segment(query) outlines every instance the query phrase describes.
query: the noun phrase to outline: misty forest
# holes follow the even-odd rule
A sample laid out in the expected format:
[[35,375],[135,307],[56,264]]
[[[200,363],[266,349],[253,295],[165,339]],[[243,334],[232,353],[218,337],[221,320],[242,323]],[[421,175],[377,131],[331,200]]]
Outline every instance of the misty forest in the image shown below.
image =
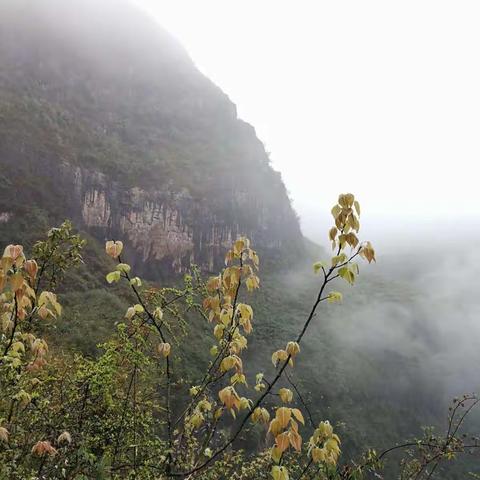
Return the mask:
[[357,182],[355,173],[318,158],[322,169],[317,188],[328,182],[338,191],[329,204],[318,204],[319,216],[330,217],[319,238],[307,238],[280,171],[276,171],[253,126],[238,117],[236,104],[197,67],[181,43],[139,6],[126,0],[0,0],[0,437],[0,480],[174,479],[243,480],[480,479],[479,354],[479,255],[465,235],[443,243],[441,235],[410,232],[406,243],[384,223],[364,235],[363,220],[368,221],[369,209],[349,186]]

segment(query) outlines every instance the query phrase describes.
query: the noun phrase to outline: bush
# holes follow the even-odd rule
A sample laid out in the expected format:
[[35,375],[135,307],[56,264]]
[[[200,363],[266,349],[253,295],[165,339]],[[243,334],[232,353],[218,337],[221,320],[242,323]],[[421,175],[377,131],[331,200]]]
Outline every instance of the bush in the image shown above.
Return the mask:
[[[68,223],[50,231],[46,240],[33,245],[33,258],[27,260],[21,245],[7,245],[0,263],[1,314],[0,335],[0,479],[64,479],[117,478],[156,479],[162,478],[247,479],[271,478],[278,480],[318,478],[327,479],[362,479],[382,470],[382,460],[392,451],[411,449],[402,466],[402,478],[430,478],[441,461],[477,447],[477,440],[467,441],[458,432],[465,417],[478,402],[475,396],[464,396],[452,405],[447,435],[439,438],[427,430],[424,438],[385,450],[380,455],[370,449],[359,459],[341,461],[341,441],[328,420],[315,424],[297,386],[291,380],[287,372],[295,366],[305,335],[321,303],[342,302],[342,295],[329,287],[336,278],[353,284],[359,272],[357,260],[375,261],[375,252],[370,243],[358,241],[360,207],[351,194],[341,195],[332,212],[336,224],[328,232],[335,253],[329,262],[315,262],[313,269],[320,277],[318,292],[311,309],[299,331],[284,347],[271,352],[275,372],[269,379],[262,371],[249,376],[243,355],[255,323],[253,309],[244,299],[260,287],[258,256],[247,238],[238,238],[226,255],[226,269],[204,282],[194,266],[179,288],[151,288],[131,272],[131,266],[122,262],[122,241],[108,241],[105,252],[116,262],[114,269],[105,276],[108,283],[124,282],[134,299],[126,308],[112,338],[100,346],[102,354],[91,359],[73,350],[66,353],[57,348],[50,327],[63,312],[55,291],[62,286],[66,272],[81,263],[84,243]],[[77,304],[77,321],[87,321],[93,328],[95,315],[112,315],[125,304],[114,295],[101,291],[65,293]],[[189,358],[185,334],[191,316],[200,316],[211,333],[210,363],[193,384],[187,377],[199,375],[198,359]],[[82,300],[86,294],[94,296],[95,311],[82,312]],[[53,339],[50,348],[45,339],[49,334]]]

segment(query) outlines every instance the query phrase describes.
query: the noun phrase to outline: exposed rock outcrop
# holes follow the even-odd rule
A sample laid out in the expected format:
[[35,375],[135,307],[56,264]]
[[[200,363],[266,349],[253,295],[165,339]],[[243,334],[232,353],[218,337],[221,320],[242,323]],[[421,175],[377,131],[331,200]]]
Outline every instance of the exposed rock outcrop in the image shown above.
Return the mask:
[[0,4],[0,161],[0,239],[7,238],[9,231],[22,233],[21,221],[27,209],[51,224],[70,218],[101,241],[113,237],[125,240],[128,259],[151,278],[183,271],[192,261],[209,272],[222,266],[226,246],[240,234],[248,235],[269,262],[284,263],[302,253],[303,241],[298,222],[280,175],[271,168],[268,157],[253,128],[237,118],[235,106],[222,91],[199,72],[181,46],[149,18],[125,1],[61,0],[42,0],[41,5],[24,0],[6,0]]

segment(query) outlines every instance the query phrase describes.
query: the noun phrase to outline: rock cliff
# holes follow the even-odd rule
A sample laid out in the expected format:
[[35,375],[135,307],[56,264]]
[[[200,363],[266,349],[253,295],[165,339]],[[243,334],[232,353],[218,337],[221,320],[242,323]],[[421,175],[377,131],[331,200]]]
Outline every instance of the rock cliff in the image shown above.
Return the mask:
[[288,262],[302,254],[303,241],[298,222],[279,174],[272,169],[267,155],[253,128],[237,118],[235,106],[222,91],[200,73],[181,46],[149,18],[126,1],[88,0],[30,2],[26,0],[4,0],[0,7],[0,241],[23,236],[30,230],[69,218],[99,240],[115,237],[125,241],[130,261],[152,278],[182,271],[193,261],[209,272],[222,264],[226,245],[241,234],[249,235],[267,260],[275,264]]

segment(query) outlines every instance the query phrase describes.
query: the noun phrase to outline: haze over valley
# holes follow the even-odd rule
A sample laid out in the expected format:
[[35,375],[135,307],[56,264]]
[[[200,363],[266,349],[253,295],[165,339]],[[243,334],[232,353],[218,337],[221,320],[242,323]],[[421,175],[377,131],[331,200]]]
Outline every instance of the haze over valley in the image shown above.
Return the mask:
[[452,403],[452,399],[480,391],[479,209],[475,166],[479,156],[480,68],[475,61],[480,43],[480,8],[474,1],[369,2],[253,2],[138,0],[0,0],[0,252],[0,391],[0,480],[86,480],[91,478],[280,480],[451,479],[479,478],[480,418],[474,396]]

